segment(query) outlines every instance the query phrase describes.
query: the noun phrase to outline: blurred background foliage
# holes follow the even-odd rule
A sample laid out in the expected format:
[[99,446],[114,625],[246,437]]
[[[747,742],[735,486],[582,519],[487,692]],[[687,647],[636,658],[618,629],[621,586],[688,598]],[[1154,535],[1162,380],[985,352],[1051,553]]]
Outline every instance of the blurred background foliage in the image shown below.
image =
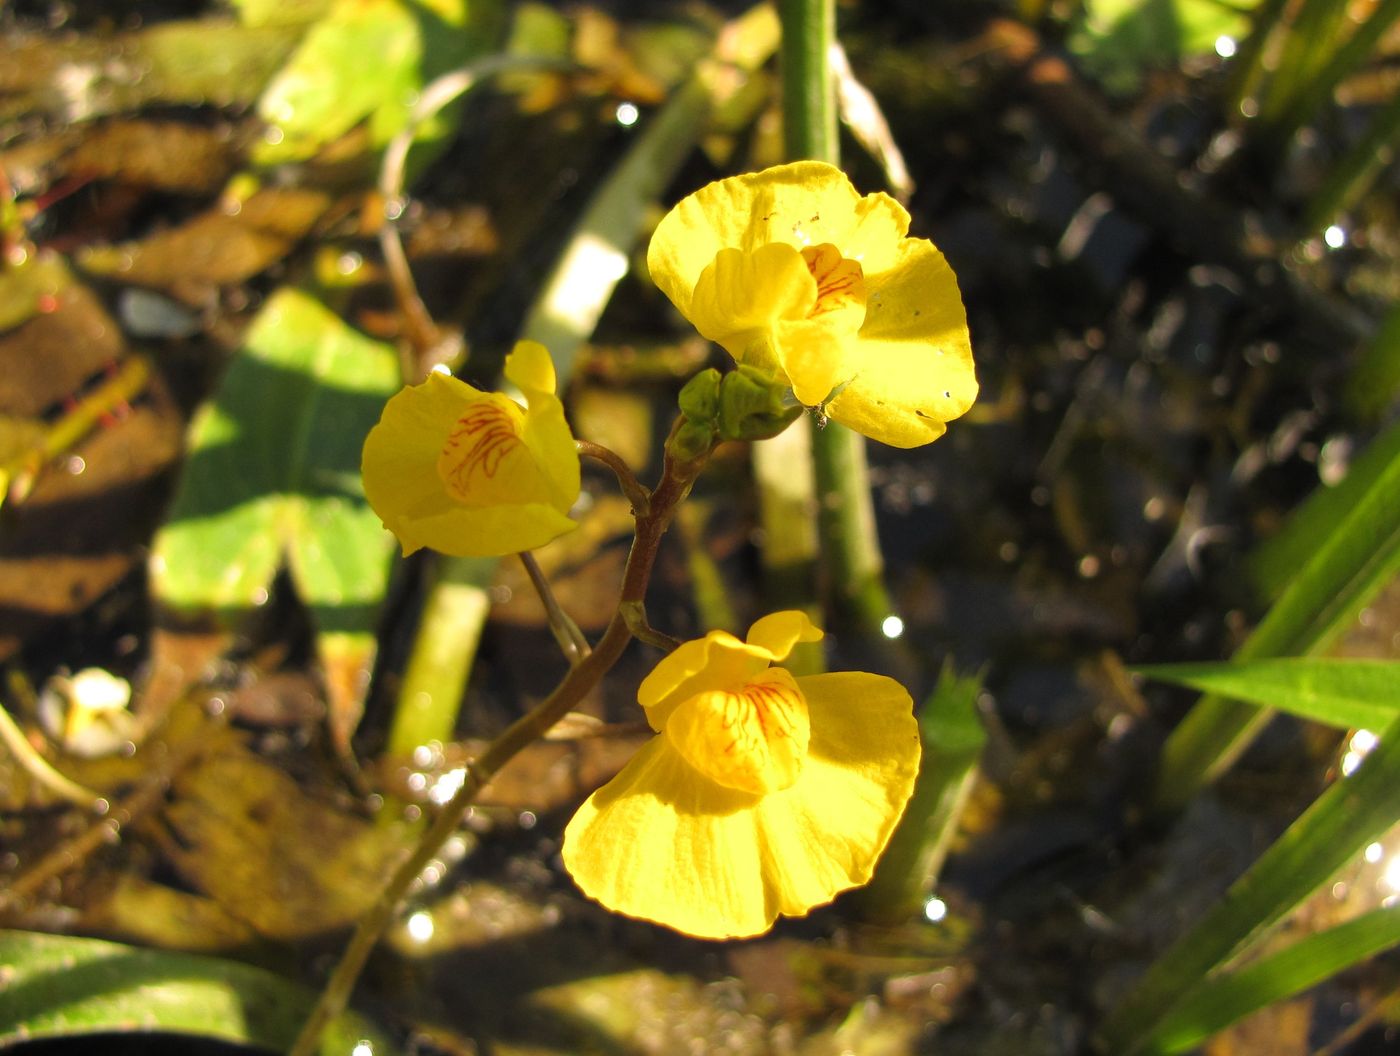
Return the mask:
[[[871,888],[757,941],[707,945],[607,914],[578,896],[556,859],[563,821],[646,737],[632,695],[654,656],[637,646],[580,714],[501,773],[422,880],[357,995],[360,1009],[328,1034],[324,1052],[797,1052],[1365,1054],[1394,1047],[1400,875],[1400,318],[1399,5],[1395,0],[973,0],[941,5],[848,1],[837,6],[842,156],[858,188],[894,192],[954,264],[967,306],[984,394],[973,412],[928,449],[868,451],[871,509],[857,561],[833,558],[805,420],[777,441],[723,446],[667,540],[648,605],[653,623],[682,638],[798,604],[834,632],[803,664],[890,672],[920,700],[926,762],[913,803]],[[358,485],[358,448],[388,394],[440,363],[485,386],[518,336],[553,350],[578,435],[613,448],[647,479],[685,379],[724,358],[693,336],[645,278],[649,228],[672,201],[710,179],[783,158],[778,11],[735,3],[513,3],[502,0],[9,0],[0,10],[0,884],[0,1045],[43,1036],[153,1046],[285,1047],[350,924],[480,745],[550,689],[565,667],[518,563],[396,557]],[[627,503],[604,474],[587,476],[581,529],[537,554],[567,613],[594,635],[610,617],[630,527]]]

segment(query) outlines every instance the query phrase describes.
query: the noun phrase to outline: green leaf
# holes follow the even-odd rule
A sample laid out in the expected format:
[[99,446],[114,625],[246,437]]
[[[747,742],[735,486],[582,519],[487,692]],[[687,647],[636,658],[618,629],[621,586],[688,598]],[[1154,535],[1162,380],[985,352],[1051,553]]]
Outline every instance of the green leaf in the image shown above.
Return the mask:
[[1165,1056],[1186,1051],[1213,1034],[1256,1011],[1301,992],[1350,967],[1400,944],[1400,906],[1371,911],[1343,924],[1302,939],[1286,949],[1239,970],[1206,981],[1164,1020],[1146,1044],[1147,1051]]
[[[1400,395],[1400,304],[1394,304],[1389,310],[1378,329],[1357,357],[1346,383],[1344,398],[1349,409],[1363,420],[1377,422],[1382,420]],[[1392,426],[1389,434],[1400,434],[1400,426]],[[1353,466],[1346,479],[1350,480],[1357,467]],[[1400,104],[1391,103],[1390,107],[1394,112]]]
[[236,12],[241,23],[248,26],[294,26],[307,24],[325,16],[334,0],[230,0],[230,5]]
[[[1354,622],[1362,608],[1400,571],[1400,452],[1398,448],[1312,555],[1233,658],[1237,661],[1321,653]],[[1211,696],[1199,702],[1167,739],[1155,794],[1158,808],[1175,809],[1231,765],[1272,716],[1270,710]]]
[[1255,3],[1220,0],[1083,0],[1080,16],[1069,37],[1069,48],[1082,59],[1088,69],[1114,86],[1128,88],[1136,83],[1144,67],[1169,65],[1183,58],[1212,53],[1216,39],[1224,35],[1238,39],[1249,30],[1248,12]]
[[[105,941],[16,931],[0,932],[0,1048],[16,1041],[101,1033],[161,1031],[214,1038],[280,1051],[289,1046],[314,999],[311,992],[282,976],[238,962],[190,954],[142,949]],[[356,1014],[338,1016],[325,1034],[320,1050],[326,1056],[349,1053],[361,1039],[369,1042],[376,1054],[395,1052],[386,1036]]]
[[151,572],[155,597],[166,605],[191,614],[211,612],[233,624],[266,600],[274,577],[285,559],[299,595],[312,611],[328,663],[355,651],[333,637],[351,635],[362,648],[372,637],[386,585],[393,541],[365,500],[359,474],[360,449],[388,397],[399,385],[397,355],[390,346],[364,337],[307,294],[286,287],[273,295],[252,323],[214,401],[196,416],[180,485],[166,526],[156,535]]
[[[1271,600],[1279,596],[1306,563],[1313,557],[1377,480],[1400,456],[1400,423],[1396,423],[1375,438],[1351,464],[1345,477],[1336,486],[1319,486],[1289,517],[1283,528],[1249,555],[1247,562],[1250,577],[1260,597]],[[1400,308],[1395,314],[1396,371],[1400,372]],[[1386,394],[1387,402],[1400,388],[1399,381]],[[1372,391],[1379,391],[1385,387],[1377,382]]]
[[1381,729],[1400,714],[1400,661],[1289,658],[1236,662],[1158,665],[1136,668],[1139,674],[1271,708],[1342,728]]
[[1139,1050],[1173,1009],[1196,990],[1208,976],[1234,957],[1241,955],[1269,929],[1311,895],[1368,845],[1389,830],[1400,816],[1400,723],[1400,719],[1387,725],[1374,749],[1351,776],[1339,779],[1319,797],[1196,924],[1155,960],[1135,987],[1113,1011],[1102,1030],[1103,1051],[1129,1056]]
[[[438,76],[464,64],[481,49],[486,12],[493,6],[481,0],[433,0],[417,4],[401,0],[335,0],[324,18],[309,29],[296,53],[270,84],[258,103],[258,114],[277,131],[258,145],[253,157],[258,164],[271,165],[308,158],[368,118],[371,147],[379,150],[406,125],[411,106],[424,86]],[[423,124],[420,134],[423,139],[437,138],[449,125],[441,115]]]

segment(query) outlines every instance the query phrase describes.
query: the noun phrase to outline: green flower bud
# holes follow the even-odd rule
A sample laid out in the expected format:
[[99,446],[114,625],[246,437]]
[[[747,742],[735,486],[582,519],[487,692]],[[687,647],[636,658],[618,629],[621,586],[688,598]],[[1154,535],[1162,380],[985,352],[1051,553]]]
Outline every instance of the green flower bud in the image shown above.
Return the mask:
[[713,422],[696,422],[686,418],[672,433],[666,444],[667,453],[676,462],[690,462],[703,456],[711,450],[717,438]]
[[680,411],[692,422],[701,423],[709,423],[714,421],[719,411],[721,380],[721,373],[716,368],[708,368],[696,374],[688,381],[679,394],[678,401]]
[[788,384],[768,371],[746,364],[740,364],[736,370],[724,376],[719,389],[718,431],[722,439],[757,440],[777,436],[802,413],[802,407],[788,398]]

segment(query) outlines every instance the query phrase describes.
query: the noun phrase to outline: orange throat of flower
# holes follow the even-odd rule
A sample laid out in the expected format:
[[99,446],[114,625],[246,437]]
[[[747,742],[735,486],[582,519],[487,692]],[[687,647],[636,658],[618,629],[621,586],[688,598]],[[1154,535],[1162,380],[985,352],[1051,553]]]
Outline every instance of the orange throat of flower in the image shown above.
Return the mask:
[[457,419],[444,442],[437,461],[437,471],[449,495],[458,502],[468,505],[487,505],[500,501],[500,493],[511,485],[511,464],[519,454],[526,454],[522,438],[523,414],[518,405],[506,398],[488,399],[472,403]]
[[863,320],[866,303],[866,289],[862,266],[858,261],[843,257],[837,248],[829,242],[801,249],[801,254],[817,286],[816,300],[807,318],[813,318],[837,311],[857,310]]
[[714,690],[698,694],[678,707],[666,723],[665,734],[694,768],[724,787],[762,795],[792,786],[799,776],[809,746],[810,728],[806,699],[788,671],[772,667],[737,690]]

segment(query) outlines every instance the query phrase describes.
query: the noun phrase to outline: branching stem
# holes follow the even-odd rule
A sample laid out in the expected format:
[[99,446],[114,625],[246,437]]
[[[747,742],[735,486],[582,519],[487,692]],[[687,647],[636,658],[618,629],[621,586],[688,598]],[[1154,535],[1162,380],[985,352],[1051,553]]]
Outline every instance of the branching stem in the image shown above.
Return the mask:
[[525,551],[518,555],[545,609],[550,628],[571,666],[575,666],[590,654],[591,648],[586,638],[575,622],[567,615],[557,601],[548,580],[531,552]]
[[651,494],[647,488],[641,484],[625,461],[615,452],[599,444],[584,440],[576,440],[576,445],[580,454],[593,459],[603,464],[613,471],[624,494],[632,505],[634,515],[638,517],[646,516],[651,502]]
[[633,635],[623,611],[643,601],[661,539],[707,458],[708,453],[690,462],[678,462],[668,455],[662,477],[651,497],[647,511],[636,518],[636,533],[623,575],[618,609],[593,651],[572,667],[553,692],[539,705],[500,734],[469,767],[462,786],[438,814],[366,912],[290,1051],[290,1056],[315,1056],[327,1025],[344,1010],[366,961],[411,885],[460,824],[461,817],[483,786],[522,749],[542,736],[583,699],[617,661]]

